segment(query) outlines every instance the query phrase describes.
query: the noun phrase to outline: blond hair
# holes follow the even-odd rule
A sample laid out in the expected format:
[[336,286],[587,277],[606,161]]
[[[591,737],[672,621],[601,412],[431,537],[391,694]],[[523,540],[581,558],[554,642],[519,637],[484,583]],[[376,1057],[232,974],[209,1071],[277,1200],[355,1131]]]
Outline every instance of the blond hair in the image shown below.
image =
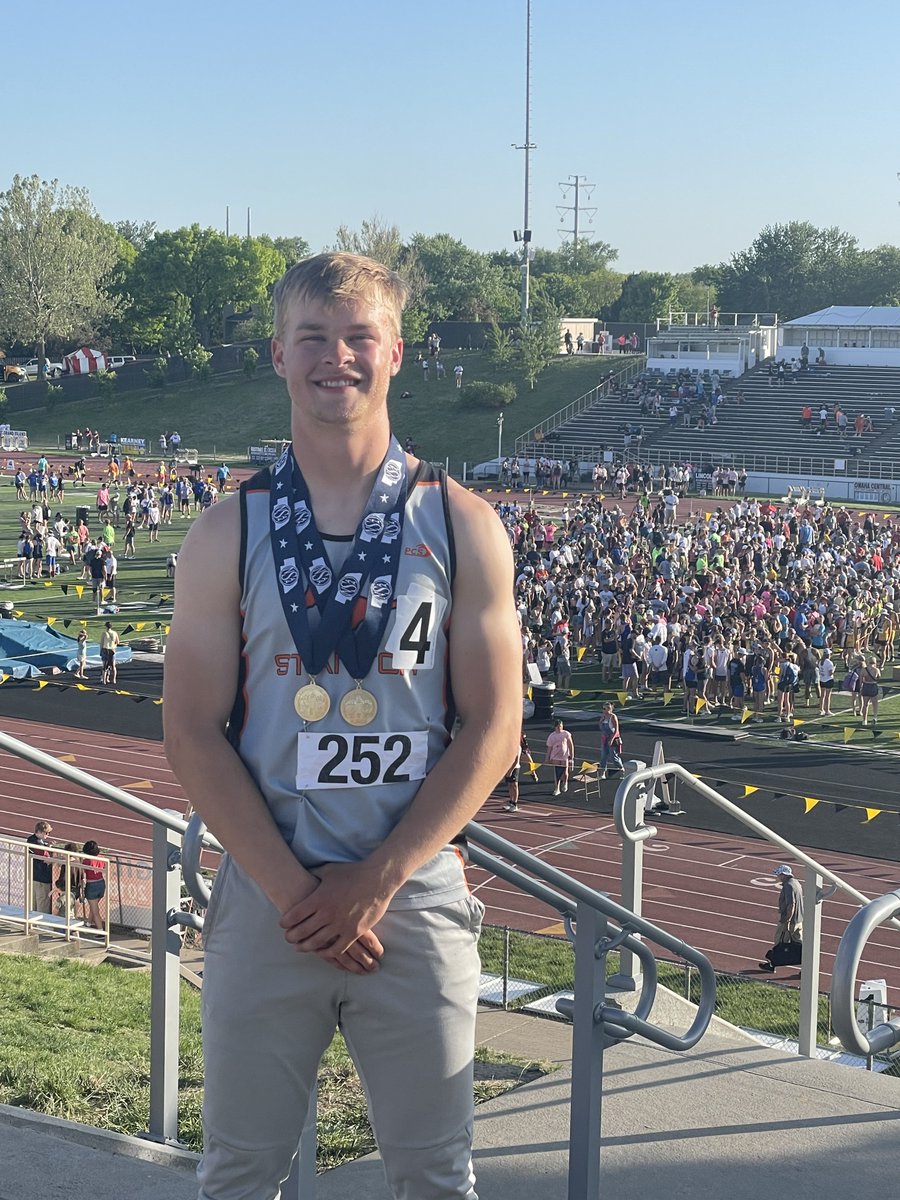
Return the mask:
[[408,286],[398,274],[372,258],[343,252],[318,254],[293,265],[276,284],[273,294],[273,321],[275,338],[280,340],[284,333],[283,327],[287,308],[292,301],[312,301],[334,306],[346,301],[361,300],[384,308],[392,322],[394,336],[400,337],[402,315],[408,296]]

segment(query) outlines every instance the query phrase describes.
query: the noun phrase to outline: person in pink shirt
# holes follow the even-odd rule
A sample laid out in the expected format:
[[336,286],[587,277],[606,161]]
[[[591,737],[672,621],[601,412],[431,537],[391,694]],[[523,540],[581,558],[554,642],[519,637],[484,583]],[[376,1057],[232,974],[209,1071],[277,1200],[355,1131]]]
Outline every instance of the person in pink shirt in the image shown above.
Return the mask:
[[562,719],[557,719],[554,723],[554,728],[547,739],[547,751],[546,762],[553,766],[555,774],[555,787],[552,795],[556,796],[568,790],[568,782],[571,765],[574,758],[574,744],[570,733],[564,729]]

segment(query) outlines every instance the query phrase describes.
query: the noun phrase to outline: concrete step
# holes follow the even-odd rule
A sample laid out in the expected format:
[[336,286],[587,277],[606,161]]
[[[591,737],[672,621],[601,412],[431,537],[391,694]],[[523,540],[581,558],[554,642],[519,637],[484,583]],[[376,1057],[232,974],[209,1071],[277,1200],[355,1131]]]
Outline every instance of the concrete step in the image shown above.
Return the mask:
[[[608,1050],[602,1120],[601,1195],[623,1200],[665,1196],[668,1200],[693,1200],[704,1195],[750,1200],[771,1194],[806,1200],[859,1195],[892,1196],[896,1187],[893,1159],[900,1094],[900,1080],[784,1055],[722,1036],[707,1035],[700,1048],[679,1056],[635,1039]],[[475,1164],[479,1195],[496,1200],[566,1200],[567,1190],[570,1068],[566,1067],[478,1108]],[[378,1154],[320,1175],[316,1200],[390,1200]]]

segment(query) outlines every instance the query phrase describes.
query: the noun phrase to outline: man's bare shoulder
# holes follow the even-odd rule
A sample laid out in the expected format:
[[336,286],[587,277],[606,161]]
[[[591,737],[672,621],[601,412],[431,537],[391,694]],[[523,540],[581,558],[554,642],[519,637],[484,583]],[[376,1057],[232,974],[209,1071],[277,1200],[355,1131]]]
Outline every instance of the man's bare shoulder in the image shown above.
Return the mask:
[[448,478],[448,502],[455,533],[486,531],[500,533],[503,543],[507,542],[501,523],[492,507],[482,496],[462,486],[455,480]]
[[183,550],[208,541],[215,541],[221,546],[223,542],[227,545],[233,537],[240,538],[240,506],[238,494],[234,494],[223,499],[212,505],[194,521],[183,544]]

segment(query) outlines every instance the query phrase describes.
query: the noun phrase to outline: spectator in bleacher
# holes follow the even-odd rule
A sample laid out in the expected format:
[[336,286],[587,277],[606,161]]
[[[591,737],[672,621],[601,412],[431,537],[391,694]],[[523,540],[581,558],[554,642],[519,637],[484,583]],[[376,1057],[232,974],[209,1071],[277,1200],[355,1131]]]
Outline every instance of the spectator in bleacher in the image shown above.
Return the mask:
[[32,893],[33,911],[51,914],[52,910],[52,897],[53,879],[49,835],[53,832],[50,823],[44,820],[40,820],[35,824],[34,833],[26,839],[26,844],[33,848],[28,852],[31,860]]

